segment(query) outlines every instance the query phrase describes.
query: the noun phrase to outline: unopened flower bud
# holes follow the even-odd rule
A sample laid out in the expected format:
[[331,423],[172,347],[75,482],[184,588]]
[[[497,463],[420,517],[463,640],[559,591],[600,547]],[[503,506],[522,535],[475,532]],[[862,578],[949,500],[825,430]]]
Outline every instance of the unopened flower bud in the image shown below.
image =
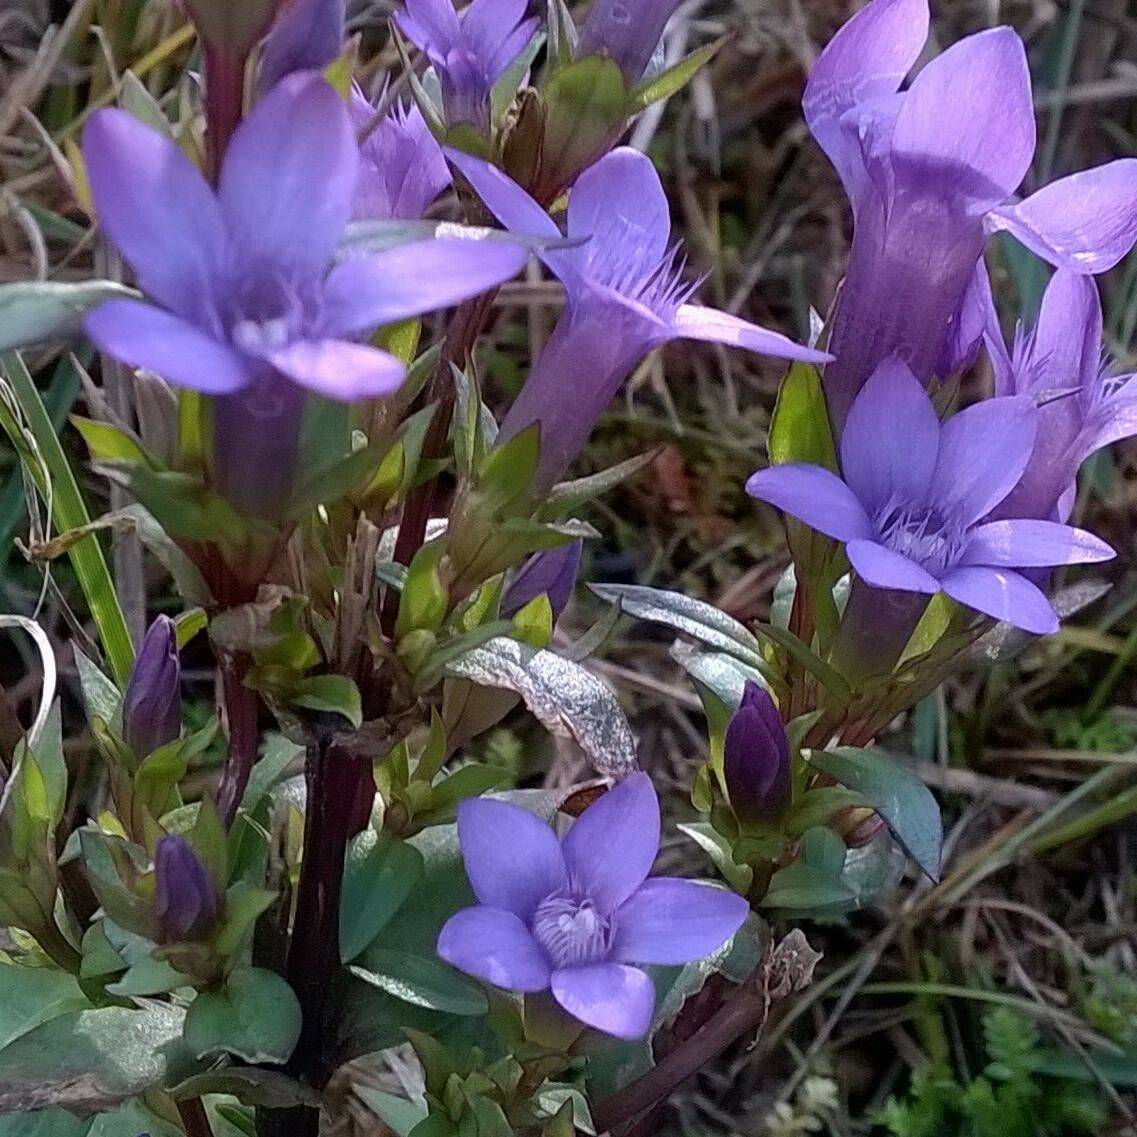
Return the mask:
[[583,547],[582,541],[577,540],[558,548],[537,553],[527,560],[505,590],[501,604],[502,617],[510,618],[536,597],[544,594],[548,596],[555,623],[567,605],[575,586]]
[[144,757],[179,737],[181,726],[180,664],[174,622],[165,615],[156,618],[148,630],[134,664],[125,695],[123,711],[123,729],[125,741],[138,757]]
[[282,0],[211,0],[184,0],[184,4],[202,39],[212,48],[234,56],[245,56],[265,33],[275,16]]
[[155,852],[155,869],[156,887],[154,909],[161,943],[178,943],[202,939],[212,928],[217,919],[221,904],[218,888],[203,863],[182,837],[168,834],[158,840]]
[[655,52],[668,21],[679,5],[679,0],[649,0],[638,4],[633,0],[596,0],[582,30],[577,51],[578,59],[588,55],[607,54],[616,62],[630,85],[637,83],[643,76]]
[[724,746],[724,772],[728,795],[736,816],[744,823],[775,821],[784,813],[790,801],[791,783],[789,744],[778,710],[769,693],[755,683],[747,682],[739,709],[727,725]]

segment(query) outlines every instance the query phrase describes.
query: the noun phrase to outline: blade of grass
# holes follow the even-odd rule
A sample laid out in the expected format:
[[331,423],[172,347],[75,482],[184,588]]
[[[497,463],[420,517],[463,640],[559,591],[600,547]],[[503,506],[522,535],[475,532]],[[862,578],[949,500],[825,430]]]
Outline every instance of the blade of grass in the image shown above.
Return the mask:
[[[51,505],[51,521],[56,534],[88,524],[91,519],[78,484],[54,426],[30,374],[18,352],[7,352],[0,355],[0,370],[10,389],[24,421],[24,428],[34,441],[43,461],[43,469],[37,461],[25,462],[43,500]],[[68,554],[95,624],[112,674],[121,687],[126,685],[133,662],[134,649],[102,548],[96,535],[92,534],[76,542]],[[8,407],[0,403],[0,424],[8,434],[18,453],[26,459],[28,448],[21,426]]]

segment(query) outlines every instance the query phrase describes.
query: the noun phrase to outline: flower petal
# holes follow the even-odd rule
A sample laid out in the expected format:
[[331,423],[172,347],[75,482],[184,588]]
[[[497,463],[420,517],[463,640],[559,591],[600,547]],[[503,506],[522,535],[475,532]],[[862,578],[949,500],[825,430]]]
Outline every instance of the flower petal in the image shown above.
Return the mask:
[[92,114],[83,131],[83,155],[99,224],[133,269],[142,291],[186,318],[200,317],[223,257],[224,229],[217,199],[199,171],[173,142],[120,109],[103,109]]
[[788,463],[755,472],[746,482],[746,492],[752,497],[767,502],[818,531],[837,540],[846,541],[873,536],[872,525],[861,503],[853,492],[838,476],[823,468],[805,463]]
[[1056,266],[1081,274],[1104,272],[1118,263],[1137,242],[1137,158],[1121,159],[1062,178],[1044,187],[1018,204],[1002,206],[993,210],[988,218],[989,229],[1008,231],[1033,252]]
[[895,93],[917,60],[928,36],[929,14],[927,0],[875,0],[864,7],[840,28],[819,56],[811,72],[802,101],[805,118],[814,137],[839,172],[850,195],[856,174],[850,167],[850,142],[840,124],[843,115],[869,101]]
[[550,968],[545,954],[519,917],[513,912],[486,906],[477,906],[461,910],[447,921],[439,935],[437,951],[441,958],[460,970],[497,987],[512,991],[533,992],[545,990],[550,983]]
[[585,1024],[610,1035],[629,1040],[643,1037],[650,1027],[655,1005],[655,988],[649,977],[643,972],[633,967],[611,963],[604,963],[554,971],[551,978],[551,988],[554,997],[561,1007]]
[[574,824],[561,846],[572,885],[592,900],[603,913],[611,912],[638,889],[647,877],[658,852],[660,836],[660,810],[655,790],[647,774],[638,772],[623,780],[591,804]]
[[888,360],[880,365],[855,399],[845,423],[840,446],[842,468],[846,482],[869,514],[873,514],[890,500],[919,501],[926,495],[933,475],[940,434],[940,423],[931,399],[905,364],[897,360]]
[[265,264],[306,275],[324,272],[350,215],[358,172],[359,152],[346,104],[334,89],[317,74],[295,73],[273,87],[236,130],[226,152],[219,181],[219,194],[230,238],[246,265]]
[[1046,520],[1026,519],[1007,519],[985,523],[972,530],[961,564],[1014,568],[1049,567],[1079,563],[1095,563],[1112,559],[1116,554],[1108,544],[1092,534],[1074,527]]
[[510,911],[526,922],[530,921],[539,903],[552,893],[564,888],[568,881],[561,847],[551,826],[525,809],[507,802],[478,798],[462,802],[458,811],[459,842],[467,875],[478,899],[484,904]]
[[326,313],[325,330],[334,335],[362,332],[388,323],[446,308],[494,287],[517,274],[528,259],[528,251],[521,245],[502,240],[473,240],[447,237],[406,243],[366,257],[344,261],[333,269],[325,283],[324,298]]
[[854,540],[847,544],[846,551],[853,569],[865,582],[878,588],[933,595],[941,590],[939,581],[913,560],[875,541],[869,540]]
[[960,567],[947,574],[942,582],[944,591],[961,604],[1035,634],[1052,634],[1059,629],[1059,620],[1049,601],[1040,589],[1020,574],[1007,570],[982,567]]
[[275,367],[297,383],[311,390],[341,402],[386,395],[397,389],[406,377],[406,367],[388,352],[366,345],[335,339],[297,340],[267,356]]
[[1023,41],[1010,27],[998,27],[963,38],[927,64],[915,78],[904,97],[892,137],[893,156],[930,163],[959,178],[959,191],[973,198],[976,208],[988,209],[1003,202],[1021,184],[1034,154],[1036,132],[1029,73]]
[[652,878],[619,907],[615,917],[616,933],[611,950],[612,958],[631,963],[671,965],[687,963],[707,956],[719,949],[737,932],[747,917],[749,906],[743,898],[729,891],[676,878]]
[[83,324],[87,334],[99,348],[122,362],[152,371],[172,383],[210,394],[232,392],[246,385],[249,375],[241,356],[197,327],[166,311],[135,300],[124,299],[106,301],[87,315]]
[[1051,392],[1064,388],[1091,385],[1098,379],[1102,365],[1102,309],[1097,283],[1087,276],[1060,269],[1052,278],[1044,293],[1031,346],[1029,364],[1033,373],[1030,385],[1034,390]]
[[764,355],[813,363],[824,363],[833,359],[829,354],[799,344],[778,332],[769,330],[724,312],[698,305],[684,304],[679,307],[672,327],[677,337],[720,343],[742,348]]
[[343,48],[345,37],[345,0],[293,0],[283,6],[262,46],[259,79],[260,91],[267,91],[288,74],[303,70],[322,70],[335,60]]
[[487,161],[452,148],[445,148],[444,152],[448,160],[461,172],[490,211],[504,227],[513,232],[532,236],[558,238],[562,236],[555,223],[547,213],[526,191],[499,169]]
[[1032,401],[1024,396],[991,398],[967,408],[948,419],[942,428],[939,451],[933,480],[941,507],[955,511],[961,524],[970,524],[991,511],[1009,494],[1021,477],[1030,459],[1036,435],[1038,413]]

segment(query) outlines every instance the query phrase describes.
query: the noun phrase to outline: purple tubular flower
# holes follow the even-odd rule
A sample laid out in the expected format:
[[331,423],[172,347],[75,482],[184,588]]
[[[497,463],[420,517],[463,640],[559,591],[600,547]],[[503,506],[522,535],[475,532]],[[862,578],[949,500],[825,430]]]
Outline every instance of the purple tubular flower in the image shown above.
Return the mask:
[[484,132],[490,125],[490,96],[494,85],[528,45],[538,25],[537,18],[526,18],[528,0],[473,0],[459,16],[449,0],[406,0],[403,11],[395,16],[398,27],[425,55],[438,76],[448,124],[466,123]]
[[1035,328],[1028,334],[1018,327],[1011,352],[1007,353],[996,320],[990,320],[987,347],[993,363],[997,394],[1027,396],[1039,405],[1039,428],[1034,450],[1021,480],[995,512],[995,517],[1030,517],[1066,520],[1072,507],[1077,469],[1091,454],[1121,439],[1137,435],[1137,374],[1114,375],[1103,352],[1102,310],[1096,282],[1085,276],[1060,268],[1047,287]]
[[791,790],[791,770],[788,738],[776,705],[768,692],[754,682],[747,682],[739,708],[727,725],[724,742],[724,774],[730,803],[738,819],[745,824],[775,821],[784,813],[790,802]]
[[617,63],[629,85],[637,83],[644,75],[655,52],[668,21],[679,5],[680,0],[633,0],[595,0],[582,30],[576,52],[577,58],[605,53]]
[[1035,125],[1028,69],[1022,41],[1005,26],[964,38],[923,68],[903,93],[899,88],[923,49],[929,22],[927,0],[873,0],[839,31],[817,60],[802,105],[812,133],[838,171],[854,210],[854,235],[846,278],[834,312],[830,345],[837,361],[826,369],[825,386],[832,420],[839,430],[860,387],[884,359],[901,358],[922,383],[965,361],[977,342],[958,343],[970,295],[986,284],[982,256],[988,233],[1005,228],[1048,261],[1084,273],[1105,271],[1137,241],[1137,160],[1122,160],[1054,182],[1017,205],[1009,202],[1030,165],[1035,145]]
[[181,730],[181,673],[175,625],[169,617],[163,615],[156,618],[147,631],[129,677],[123,704],[123,733],[126,743],[141,760],[179,737]]
[[796,462],[758,471],[746,482],[749,495],[772,504],[824,534],[846,543],[846,553],[858,577],[872,588],[930,595],[942,591],[963,605],[1033,633],[1052,633],[1059,621],[1046,596],[1018,570],[1106,560],[1114,555],[1111,547],[1085,531],[1042,519],[985,520],[1013,489],[1026,469],[1035,442],[1038,411],[1025,396],[997,397],[967,408],[941,424],[928,394],[905,365],[893,360],[879,366],[850,409],[840,449],[843,478],[821,467]]
[[509,619],[542,593],[548,597],[555,623],[571,598],[579,570],[583,547],[581,539],[557,548],[537,553],[528,559],[514,577],[506,589],[501,602],[501,615]]
[[428,207],[451,182],[451,176],[440,146],[432,134],[417,106],[396,102],[379,123],[371,127],[376,110],[356,87],[352,92],[350,107],[353,123],[358,132],[368,131],[360,145],[361,170],[352,210],[353,220],[416,220],[422,217]]
[[155,892],[154,911],[158,924],[160,943],[191,942],[203,938],[211,930],[219,915],[221,900],[217,887],[205,866],[181,836],[167,835],[158,839],[155,850]]
[[[822,362],[831,357],[799,345],[781,335],[722,312],[687,302],[697,286],[680,279],[684,264],[678,244],[671,244],[669,206],[657,172],[646,155],[625,146],[609,153],[582,174],[571,191],[567,217],[567,236],[582,239],[580,246],[546,251],[541,258],[565,286],[565,309],[501,426],[503,443],[535,422],[541,423],[541,456],[534,489],[547,490],[563,475],[631,370],[652,350],[675,338],[707,340],[787,359]],[[528,194],[500,171],[481,159],[449,150],[447,154],[502,224],[511,231],[549,237],[561,236],[556,224]]]
[[295,72],[323,70],[337,58],[343,49],[345,37],[346,0],[291,0],[283,5],[262,47],[259,81],[261,91],[268,91],[286,76]]
[[401,384],[406,370],[393,355],[352,339],[376,327],[458,302],[515,275],[527,257],[522,247],[445,238],[412,243],[329,266],[355,197],[360,154],[345,103],[319,75],[300,73],[289,76],[263,98],[235,132],[226,153],[216,194],[175,144],[119,109],[96,111],[84,130],[84,155],[100,225],[129,263],[150,302],[110,300],[87,315],[86,331],[99,348],[128,364],[153,371],[171,382],[220,397],[215,408],[214,480],[221,492],[251,513],[271,509],[292,480],[304,391],[343,401],[388,394]]
[[652,980],[634,964],[682,964],[713,953],[742,927],[749,905],[738,895],[686,880],[648,877],[660,843],[659,803],[648,775],[639,772],[619,784],[587,808],[561,843],[549,825],[516,805],[485,799],[467,800],[458,809],[458,833],[466,870],[479,904],[455,914],[443,927],[437,944],[440,956],[455,967],[494,986],[521,992],[551,991],[555,1000],[578,1020],[608,1034],[627,1039],[643,1037],[650,1027],[656,999]]

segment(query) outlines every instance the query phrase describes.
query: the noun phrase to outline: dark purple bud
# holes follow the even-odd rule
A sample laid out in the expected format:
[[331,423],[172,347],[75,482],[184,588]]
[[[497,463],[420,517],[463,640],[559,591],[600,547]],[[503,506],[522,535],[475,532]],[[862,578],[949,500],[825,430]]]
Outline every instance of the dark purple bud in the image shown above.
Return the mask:
[[580,539],[563,546],[535,554],[526,561],[506,589],[501,604],[501,615],[509,619],[537,596],[544,594],[548,596],[552,610],[554,624],[566,606],[574,589],[580,564],[583,544]]
[[220,912],[220,896],[217,886],[202,862],[182,837],[174,835],[159,837],[155,852],[155,869],[156,885],[154,909],[161,943],[189,942],[202,939],[212,928]]
[[790,801],[791,783],[789,743],[780,715],[769,693],[755,683],[748,682],[739,708],[728,724],[724,744],[724,771],[728,795],[736,815],[741,822],[768,822],[776,820],[784,813]]
[[148,629],[136,659],[125,694],[123,713],[123,731],[125,740],[138,757],[145,757],[179,737],[181,728],[180,664],[174,623],[168,616],[159,616]]
[[287,75],[304,70],[322,71],[337,58],[343,49],[345,34],[345,0],[292,0],[281,7],[279,14],[262,47],[260,82],[261,90],[265,92]]
[[590,55],[607,54],[618,64],[629,85],[637,83],[643,76],[659,43],[668,20],[678,7],[680,0],[596,0],[581,33],[577,53],[578,59]]

